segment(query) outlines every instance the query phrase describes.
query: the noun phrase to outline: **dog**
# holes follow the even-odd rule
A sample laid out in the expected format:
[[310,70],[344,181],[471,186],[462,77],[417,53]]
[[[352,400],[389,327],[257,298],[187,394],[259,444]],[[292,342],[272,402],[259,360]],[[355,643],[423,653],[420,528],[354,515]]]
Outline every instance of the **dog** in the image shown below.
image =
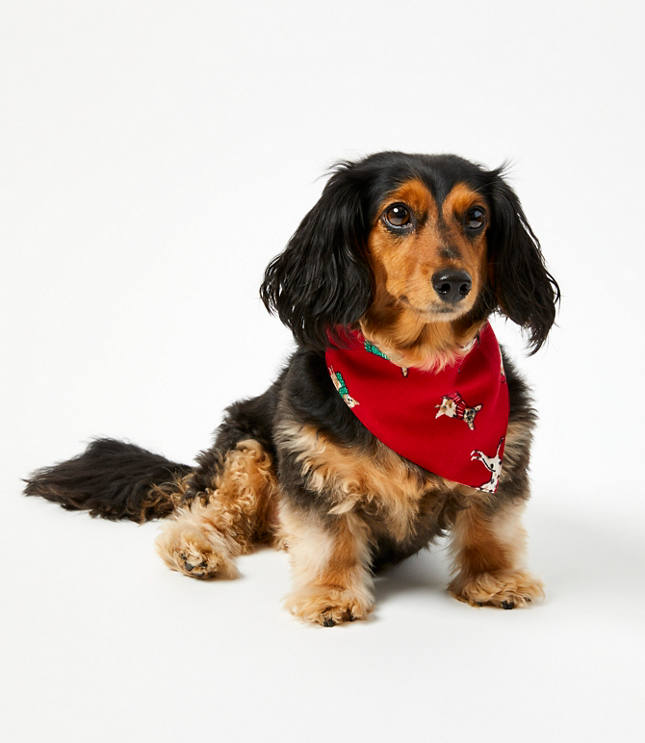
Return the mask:
[[462,420],[467,424],[470,430],[474,430],[474,426],[476,414],[482,409],[482,405],[478,404],[472,407],[467,406],[459,392],[454,392],[442,397],[441,403],[436,406],[438,409],[435,417],[438,418],[444,415]]
[[345,382],[340,372],[335,372],[333,367],[329,366],[329,371],[332,381],[336,389],[350,409],[360,404],[349,395]]
[[[543,584],[523,567],[525,533],[520,518],[530,491],[527,470],[536,415],[527,386],[497,344],[487,319],[497,311],[525,330],[532,353],[544,344],[555,318],[561,290],[545,266],[539,243],[502,168],[489,170],[457,156],[381,152],[354,162],[341,162],[333,170],[318,202],[305,216],[283,252],[268,265],[260,291],[262,301],[292,332],[298,346],[280,375],[261,396],[232,403],[215,434],[213,446],[197,455],[195,465],[178,464],[131,444],[108,439],[97,439],[78,457],[31,474],[24,493],[44,497],[70,509],[87,509],[93,516],[140,521],[170,516],[157,540],[157,550],[170,568],[198,580],[236,577],[235,558],[264,543],[289,551],[294,587],[285,604],[296,617],[327,627],[368,617],[374,606],[374,573],[414,554],[444,532],[450,535],[454,569],[448,589],[455,598],[474,606],[521,607],[543,596]],[[455,385],[487,374],[494,367],[482,388],[490,398],[477,397],[477,424],[434,414],[452,388],[420,400],[435,379],[451,378]]]
[[482,491],[490,493],[495,493],[498,486],[502,468],[502,460],[500,454],[503,443],[503,439],[501,439],[494,455],[488,456],[480,450],[473,450],[471,453],[471,461],[480,461],[491,474],[490,480],[479,487]]

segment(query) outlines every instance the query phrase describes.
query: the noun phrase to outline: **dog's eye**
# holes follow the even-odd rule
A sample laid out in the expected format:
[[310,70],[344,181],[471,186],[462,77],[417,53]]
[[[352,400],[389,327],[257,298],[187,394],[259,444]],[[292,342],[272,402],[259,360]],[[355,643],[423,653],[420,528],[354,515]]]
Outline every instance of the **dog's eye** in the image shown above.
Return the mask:
[[483,209],[479,207],[474,207],[469,209],[465,217],[465,225],[468,230],[473,231],[478,231],[485,225],[485,213]]
[[411,222],[412,218],[409,208],[405,205],[401,203],[390,205],[384,213],[384,219],[387,224],[392,227],[397,228],[408,226]]

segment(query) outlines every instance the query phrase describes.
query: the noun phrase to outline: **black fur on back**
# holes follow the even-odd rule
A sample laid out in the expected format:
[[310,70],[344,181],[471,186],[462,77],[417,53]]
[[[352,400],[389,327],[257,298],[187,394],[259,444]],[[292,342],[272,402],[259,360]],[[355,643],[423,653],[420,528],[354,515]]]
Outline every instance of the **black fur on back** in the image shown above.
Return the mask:
[[215,432],[214,443],[210,448],[202,451],[196,457],[197,464],[191,476],[186,496],[189,500],[202,493],[212,486],[214,474],[220,470],[226,453],[244,439],[253,439],[259,442],[274,462],[277,457],[273,437],[273,425],[279,392],[282,387],[286,374],[286,370],[281,373],[276,381],[260,396],[241,400],[232,404],[226,409],[223,421]]
[[169,515],[175,509],[171,493],[177,493],[179,480],[193,470],[191,466],[175,463],[135,445],[109,439],[99,439],[92,442],[84,453],[72,459],[34,472],[26,481],[25,495],[37,495],[58,503],[68,510],[88,510],[91,516],[99,516],[111,520],[128,519],[141,522]]

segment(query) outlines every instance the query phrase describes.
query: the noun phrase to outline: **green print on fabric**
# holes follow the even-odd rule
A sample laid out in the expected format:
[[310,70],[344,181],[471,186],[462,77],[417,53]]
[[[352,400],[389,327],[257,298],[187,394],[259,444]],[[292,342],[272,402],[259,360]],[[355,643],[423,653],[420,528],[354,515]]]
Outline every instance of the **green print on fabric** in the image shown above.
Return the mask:
[[365,350],[384,359],[389,360],[388,356],[378,349],[378,347],[370,343],[369,341],[365,340],[364,346]]
[[353,399],[350,395],[343,377],[340,372],[335,372],[331,365],[328,369],[333,383],[335,387],[348,407],[352,408],[359,404],[359,402]]
[[[392,363],[388,356],[379,349],[378,347],[366,340],[365,339],[364,346],[365,350],[373,354],[391,362]],[[403,376],[406,377],[408,376],[408,369],[404,367],[399,367]]]

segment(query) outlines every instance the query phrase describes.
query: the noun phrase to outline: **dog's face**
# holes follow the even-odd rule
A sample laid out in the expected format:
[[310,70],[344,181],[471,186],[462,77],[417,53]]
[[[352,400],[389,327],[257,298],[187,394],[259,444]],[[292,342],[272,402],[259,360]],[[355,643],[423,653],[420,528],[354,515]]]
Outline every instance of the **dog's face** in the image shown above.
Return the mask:
[[487,315],[487,311],[472,314],[488,283],[489,270],[486,238],[489,208],[486,198],[476,187],[458,179],[446,182],[444,169],[444,183],[426,173],[426,181],[416,176],[398,185],[379,204],[367,241],[367,258],[373,275],[373,293],[370,304],[359,323],[364,334],[386,350],[391,358],[404,365],[429,366],[446,359],[472,337]]
[[417,177],[398,186],[379,206],[378,215],[368,237],[368,257],[374,277],[375,293],[371,309],[407,309],[427,322],[449,322],[471,311],[487,279],[486,231],[488,207],[483,196],[465,183],[460,182],[451,187],[449,193],[435,196],[427,185]]
[[492,311],[499,310],[530,332],[532,347],[540,348],[553,322],[559,293],[557,285],[545,268],[538,243],[523,214],[519,200],[501,176],[501,170],[488,171],[456,156],[427,156],[391,152],[376,154],[356,163],[340,164],[314,208],[307,214],[284,252],[268,266],[260,294],[268,308],[275,309],[302,345],[323,349],[337,326],[361,327],[365,336],[404,365],[422,365],[435,354],[449,354],[471,338]]

